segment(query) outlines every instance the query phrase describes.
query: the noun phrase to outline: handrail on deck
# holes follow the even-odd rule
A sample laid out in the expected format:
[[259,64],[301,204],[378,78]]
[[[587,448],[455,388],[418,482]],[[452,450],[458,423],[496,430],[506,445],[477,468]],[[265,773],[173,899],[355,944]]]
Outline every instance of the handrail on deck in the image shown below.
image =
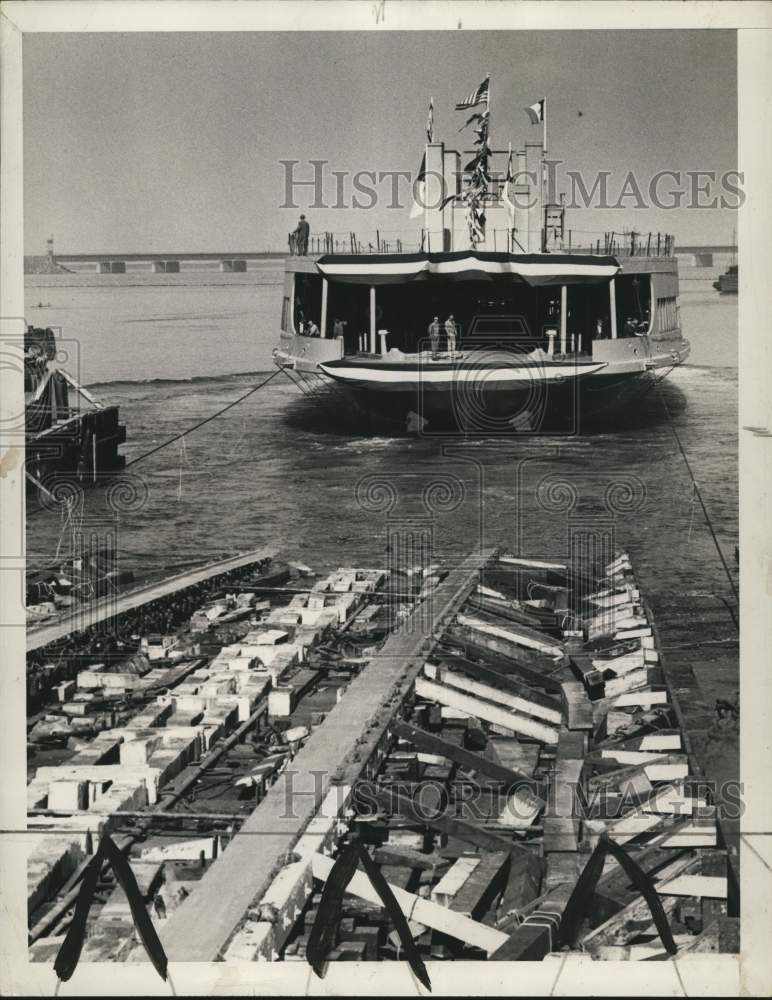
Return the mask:
[[[379,230],[361,235],[354,232],[325,232],[311,235],[305,247],[299,245],[295,233],[288,233],[289,255],[361,254],[403,254],[446,251],[448,242],[447,234],[422,229],[408,232],[388,232]],[[587,254],[621,257],[671,257],[674,252],[674,236],[656,232],[639,233],[634,231],[626,233],[606,232],[597,234],[568,230],[547,240],[547,252]],[[484,251],[515,253],[527,253],[527,245],[517,229],[487,229]]]

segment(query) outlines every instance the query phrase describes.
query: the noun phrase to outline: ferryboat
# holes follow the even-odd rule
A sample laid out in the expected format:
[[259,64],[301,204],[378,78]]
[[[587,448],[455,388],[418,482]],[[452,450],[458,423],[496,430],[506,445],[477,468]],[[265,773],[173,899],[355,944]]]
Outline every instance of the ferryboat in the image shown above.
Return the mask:
[[441,428],[469,432],[578,430],[583,417],[613,412],[688,358],[689,344],[682,335],[678,304],[679,277],[672,236],[653,233],[605,233],[590,240],[565,227],[565,199],[556,197],[546,169],[546,127],[541,143],[527,142],[521,150],[493,150],[490,144],[490,110],[485,99],[485,110],[472,116],[477,122],[474,159],[462,167],[465,156],[429,135],[419,176],[423,190],[421,227],[397,239],[326,233],[310,238],[307,254],[286,259],[280,342],[273,355],[276,364],[303,379],[320,379],[341,392],[339,405],[356,420],[364,412],[409,430],[430,431]]

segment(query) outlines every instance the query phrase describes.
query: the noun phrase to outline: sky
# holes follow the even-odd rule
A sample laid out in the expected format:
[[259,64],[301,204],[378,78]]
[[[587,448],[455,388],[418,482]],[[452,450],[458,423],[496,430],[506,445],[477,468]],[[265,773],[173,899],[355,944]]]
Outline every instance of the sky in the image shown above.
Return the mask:
[[[307,214],[313,231],[405,233],[411,231],[409,185],[400,181],[403,207],[392,208],[391,180],[378,185],[375,207],[353,209],[351,176],[361,170],[417,172],[423,150],[428,101],[434,97],[436,138],[457,149],[466,135],[457,133],[466,117],[452,108],[491,73],[491,133],[495,149],[542,139],[540,126],[530,124],[523,108],[544,96],[548,101],[549,153],[586,177],[590,190],[597,171],[609,171],[609,200],[616,202],[632,169],[645,196],[651,177],[662,170],[726,172],[737,169],[736,32],[693,31],[206,33],[27,34],[24,39],[25,251],[43,254],[49,234],[61,252],[114,252],[283,249],[301,210]],[[679,243],[731,242],[736,213],[727,208],[636,208],[632,194],[618,210],[579,209],[568,212],[567,226],[585,232],[630,229],[672,232]],[[342,208],[311,208],[313,190],[298,188],[294,207],[285,207],[286,169],[281,160],[297,160],[296,177],[312,178],[311,159],[326,160],[324,194],[332,207],[337,197],[334,171],[345,171]],[[660,191],[690,190],[690,181],[664,178]]]

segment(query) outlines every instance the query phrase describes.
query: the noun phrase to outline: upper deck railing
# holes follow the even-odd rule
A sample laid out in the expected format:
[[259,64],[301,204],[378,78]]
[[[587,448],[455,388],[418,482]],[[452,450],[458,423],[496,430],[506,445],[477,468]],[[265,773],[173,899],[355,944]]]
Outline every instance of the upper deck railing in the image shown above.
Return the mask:
[[[447,249],[446,238],[441,233],[421,229],[404,232],[388,232],[377,230],[363,234],[334,232],[311,233],[306,247],[299,245],[294,233],[288,236],[290,254],[322,255],[327,254],[408,254],[426,252],[442,252]],[[673,235],[656,232],[594,233],[566,229],[560,238],[550,238],[547,245],[549,253],[571,253],[628,257],[632,256],[669,257],[674,254],[674,239]],[[505,229],[487,229],[484,250],[495,252],[524,253],[528,250],[519,239],[517,230]]]

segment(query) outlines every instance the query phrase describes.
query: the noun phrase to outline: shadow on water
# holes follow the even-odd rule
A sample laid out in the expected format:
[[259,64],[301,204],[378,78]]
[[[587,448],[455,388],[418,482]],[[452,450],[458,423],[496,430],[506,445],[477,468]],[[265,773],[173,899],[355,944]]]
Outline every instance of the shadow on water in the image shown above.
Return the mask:
[[[287,403],[281,417],[285,426],[299,432],[321,434],[350,439],[365,439],[371,437],[413,438],[427,436],[470,438],[490,438],[490,427],[462,427],[449,425],[424,436],[419,428],[420,418],[413,414],[409,420],[398,421],[366,411],[342,390],[315,380],[292,378],[299,390],[296,397]],[[687,397],[679,386],[664,377],[628,392],[623,403],[589,414],[580,411],[573,433],[577,436],[590,437],[595,435],[655,428],[668,422],[668,412],[674,417],[681,413],[687,405]],[[528,437],[543,435],[547,438],[566,431],[554,414],[551,419],[545,419],[537,429],[529,428],[525,432]],[[512,438],[522,437],[524,432],[513,427],[511,431]]]

